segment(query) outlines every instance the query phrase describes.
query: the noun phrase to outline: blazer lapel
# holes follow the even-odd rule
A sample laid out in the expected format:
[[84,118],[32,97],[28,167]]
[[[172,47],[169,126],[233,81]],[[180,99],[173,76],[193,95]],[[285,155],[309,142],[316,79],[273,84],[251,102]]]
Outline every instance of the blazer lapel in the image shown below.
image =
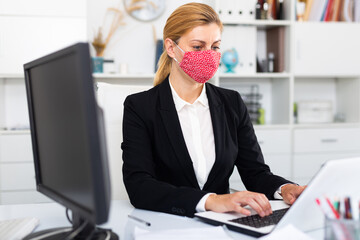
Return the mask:
[[182,132],[181,127],[171,92],[168,77],[159,87],[160,109],[160,113],[168,136],[174,151],[179,162],[185,172],[185,174],[188,179],[195,188],[199,188],[199,186],[195,174],[192,161],[188,152],[184,138]]
[[203,189],[206,190],[216,178],[217,174],[222,168],[223,161],[222,157],[222,152],[225,148],[225,123],[226,123],[224,107],[221,100],[214,91],[209,85],[210,84],[205,84],[207,88],[206,87],[206,91],[209,103],[210,113],[212,121],[214,137],[215,145],[215,162],[210,172],[206,183],[205,184]]

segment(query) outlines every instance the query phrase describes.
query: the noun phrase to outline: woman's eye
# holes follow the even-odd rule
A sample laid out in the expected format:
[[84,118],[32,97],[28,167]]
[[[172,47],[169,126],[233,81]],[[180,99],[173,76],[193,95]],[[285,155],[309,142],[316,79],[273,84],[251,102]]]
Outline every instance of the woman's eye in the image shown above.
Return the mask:
[[220,47],[216,46],[215,46],[211,48],[215,51],[221,50],[220,49]]
[[197,50],[201,50],[201,46],[193,46],[193,49]]

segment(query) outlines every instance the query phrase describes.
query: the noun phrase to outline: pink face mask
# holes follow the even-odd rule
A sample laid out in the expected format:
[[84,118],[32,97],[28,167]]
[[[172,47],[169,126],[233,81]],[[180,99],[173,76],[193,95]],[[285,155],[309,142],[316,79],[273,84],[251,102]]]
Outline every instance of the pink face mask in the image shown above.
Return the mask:
[[193,51],[185,52],[175,43],[176,45],[184,54],[182,61],[179,63],[175,57],[174,59],[179,65],[182,70],[193,79],[197,82],[202,83],[206,82],[213,77],[217,70],[219,66],[221,55],[221,53],[212,50],[200,51]]

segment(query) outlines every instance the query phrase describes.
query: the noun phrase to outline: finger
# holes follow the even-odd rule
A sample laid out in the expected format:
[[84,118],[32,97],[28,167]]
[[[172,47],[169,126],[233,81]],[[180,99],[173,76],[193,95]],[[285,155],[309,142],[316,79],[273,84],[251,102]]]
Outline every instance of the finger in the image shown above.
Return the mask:
[[288,193],[284,195],[283,198],[285,202],[286,203],[291,205],[295,202],[296,198],[294,197],[292,193]]
[[255,197],[254,195],[254,199],[258,204],[259,205],[266,216],[271,214],[272,213],[271,208],[271,206],[269,202],[265,196],[265,198],[261,195],[263,194],[257,194]]
[[234,211],[242,214],[248,216],[252,215],[251,214],[250,210],[244,208],[237,204],[234,206]]
[[268,215],[272,214],[272,211],[270,203],[267,197],[263,194],[257,194],[256,198],[255,198],[256,200],[265,212],[267,216]]
[[266,210],[263,209],[259,203],[252,198],[248,198],[245,200],[249,206],[253,209],[262,217],[264,217],[266,214]]

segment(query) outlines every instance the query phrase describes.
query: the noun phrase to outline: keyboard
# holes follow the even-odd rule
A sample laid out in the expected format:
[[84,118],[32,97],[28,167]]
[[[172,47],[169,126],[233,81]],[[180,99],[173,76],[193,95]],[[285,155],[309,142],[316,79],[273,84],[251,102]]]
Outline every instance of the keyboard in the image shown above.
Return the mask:
[[35,218],[18,218],[16,219],[4,220],[0,221],[0,240],[18,240],[22,239],[29,234],[38,226],[39,222],[39,220]]
[[273,214],[272,214],[268,216],[262,217],[258,214],[245,217],[238,218],[230,220],[228,221],[241,224],[257,228],[259,228],[263,227],[277,224],[287,211],[290,208],[284,208],[286,209],[281,209],[273,211]]

